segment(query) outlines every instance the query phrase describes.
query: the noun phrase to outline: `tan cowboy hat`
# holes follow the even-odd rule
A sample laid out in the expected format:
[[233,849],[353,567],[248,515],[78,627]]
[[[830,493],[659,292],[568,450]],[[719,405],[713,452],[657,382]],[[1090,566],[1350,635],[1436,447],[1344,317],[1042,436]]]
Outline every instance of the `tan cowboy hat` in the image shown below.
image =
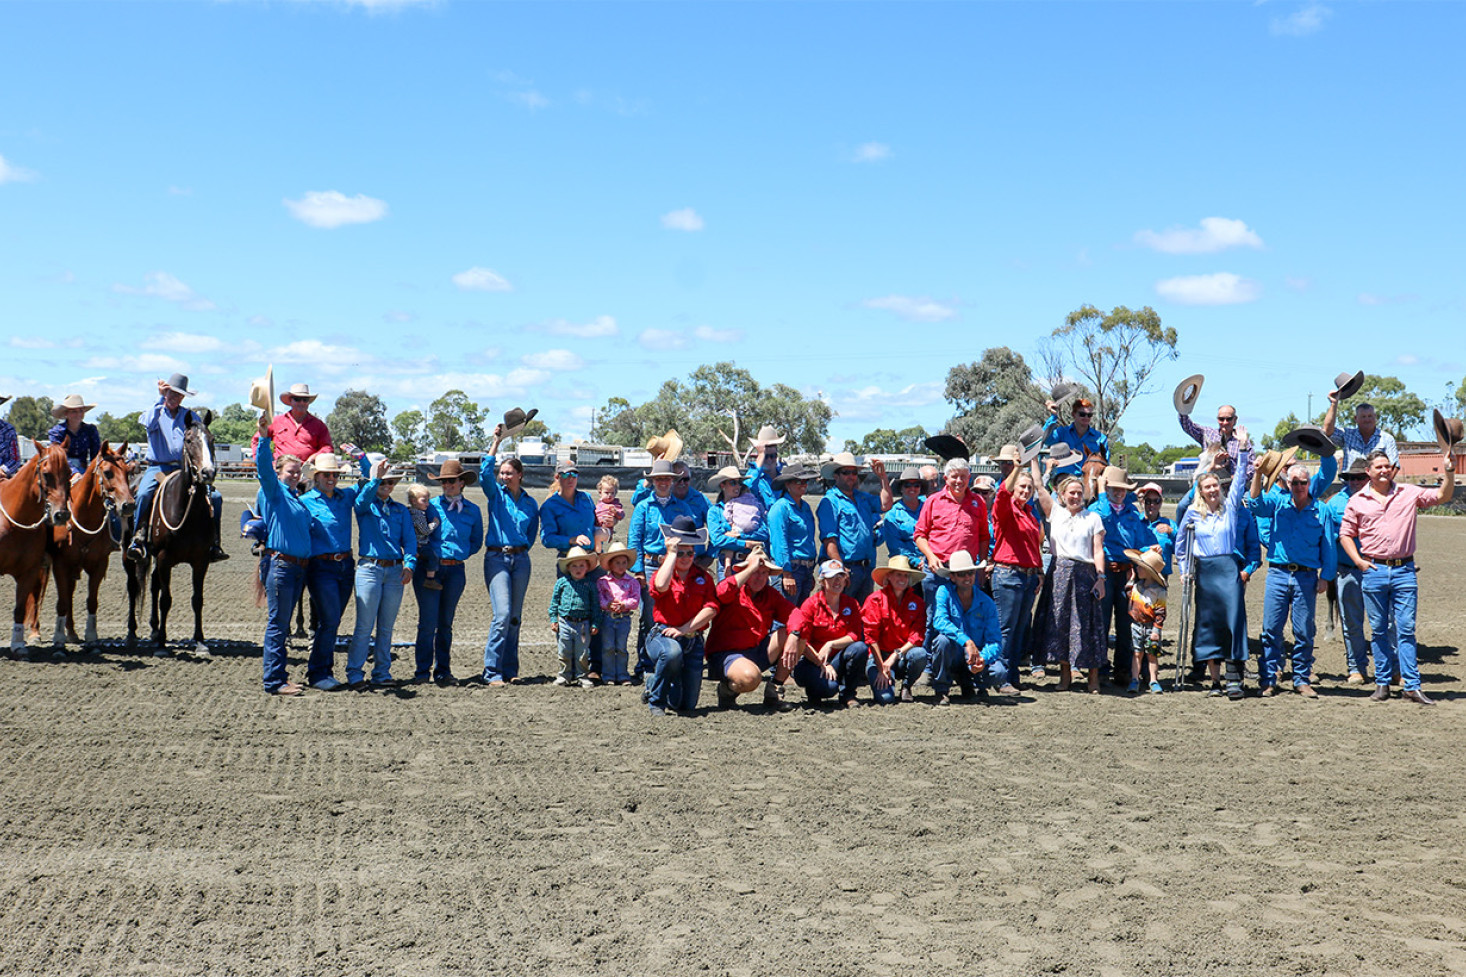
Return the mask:
[[1338,402],[1345,401],[1363,386],[1365,375],[1362,370],[1354,373],[1343,372],[1337,375],[1334,382]]
[[275,402],[275,394],[273,378],[273,364],[267,366],[266,374],[262,377],[255,379],[252,383],[249,397],[251,406],[269,414],[273,412],[273,406]]
[[760,564],[772,574],[784,574],[784,569],[774,562],[760,545],[754,545],[740,562],[733,565],[730,570],[735,573],[740,572],[752,564]]
[[1173,403],[1178,414],[1189,417],[1193,410],[1202,388],[1204,381],[1204,375],[1197,374],[1185,378],[1175,389],[1173,396]]
[[1128,472],[1124,469],[1117,466],[1110,465],[1105,468],[1102,476],[1107,488],[1121,488],[1132,491],[1138,487],[1133,483],[1129,482]]
[[312,403],[319,396],[310,392],[309,385],[304,383],[298,383],[293,385],[285,392],[280,394],[279,400],[287,406],[291,406],[294,398],[303,398]]
[[97,405],[85,403],[79,394],[69,394],[51,409],[52,418],[63,419],[68,410],[79,409],[87,412]]
[[1445,418],[1437,408],[1433,412],[1433,426],[1437,441],[1442,453],[1450,456],[1455,445],[1463,439],[1463,421],[1455,418]]
[[720,491],[723,484],[728,481],[741,481],[743,476],[737,467],[730,465],[722,468],[709,478],[707,485],[708,490],[716,493]]
[[679,458],[684,446],[683,440],[675,429],[670,429],[664,436],[650,438],[645,447],[655,459],[662,459],[671,462]]
[[908,558],[903,555],[896,555],[888,558],[887,564],[872,570],[871,577],[876,586],[883,586],[886,578],[892,573],[904,574],[914,582],[924,579],[925,575],[924,571],[912,567]]
[[597,564],[597,555],[577,545],[570,548],[565,555],[557,560],[557,566],[563,574],[571,563],[579,561],[584,561],[593,565]]
[[1161,586],[1166,586],[1166,581],[1163,574],[1164,566],[1164,559],[1161,554],[1152,550],[1141,551],[1133,549],[1125,549],[1125,555],[1137,568],[1142,575],[1153,582]]
[[599,556],[600,567],[609,570],[611,560],[617,557],[624,557],[628,559],[628,566],[634,564],[637,555],[636,551],[621,543],[614,543]]
[[821,476],[827,480],[831,480],[836,470],[843,468],[856,468],[858,473],[863,470],[861,465],[857,462],[852,453],[845,451],[836,454],[821,465]]
[[475,470],[465,469],[459,459],[453,458],[442,463],[438,475],[424,474],[425,478],[435,483],[440,482],[445,478],[461,478],[465,484],[474,484],[478,478],[478,474]]
[[532,409],[527,412],[520,408],[516,407],[505,412],[503,416],[504,437],[514,437],[521,432],[527,423],[537,415],[537,409]]
[[977,565],[968,551],[964,550],[958,550],[949,557],[945,567],[933,567],[933,572],[937,575],[945,578],[956,572],[963,572],[977,569]]
[[786,437],[778,435],[777,429],[770,425],[764,425],[759,430],[756,436],[751,442],[751,447],[756,448],[763,446],[772,446],[781,444],[786,441]]
[[309,462],[312,476],[323,473],[350,474],[354,471],[350,466],[344,465],[339,457],[333,452],[321,452],[313,457]]
[[1272,450],[1267,451],[1254,461],[1254,466],[1262,476],[1262,489],[1265,491],[1270,489],[1293,462],[1299,449],[1296,445],[1288,447],[1282,451]]
[[1011,462],[1016,464],[1022,461],[1023,449],[1017,444],[1013,443],[1009,443],[1002,446],[996,458],[997,461],[1004,461]]

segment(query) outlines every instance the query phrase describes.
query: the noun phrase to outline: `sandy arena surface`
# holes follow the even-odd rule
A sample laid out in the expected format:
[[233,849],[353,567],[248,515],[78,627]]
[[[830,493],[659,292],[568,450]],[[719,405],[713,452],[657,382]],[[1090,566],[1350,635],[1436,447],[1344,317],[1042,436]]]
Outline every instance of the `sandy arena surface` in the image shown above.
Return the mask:
[[[654,721],[633,688],[555,689],[545,609],[554,563],[537,549],[522,686],[266,697],[259,685],[263,614],[244,595],[253,563],[241,541],[209,575],[205,626],[217,658],[201,663],[110,646],[0,663],[0,852],[0,975],[371,974],[1104,974],[1248,974],[1427,975],[1466,973],[1466,778],[1461,777],[1463,668],[1456,651],[1466,620],[1457,586],[1466,519],[1426,518],[1421,524],[1421,656],[1426,688],[1440,707],[1367,703],[1365,691],[1343,686],[1340,640],[1322,642],[1320,700],[1059,694],[1051,678],[1018,701],[764,714],[757,707]],[[458,618],[453,670],[461,679],[479,671],[490,611],[477,558]],[[115,562],[104,591],[102,637],[125,633],[124,576]],[[169,630],[181,638],[192,631],[185,586]],[[246,488],[226,485],[226,526],[235,523]],[[293,641],[290,675],[303,681],[305,641]],[[406,600],[396,637],[411,638],[416,608]],[[1250,624],[1258,632],[1262,585],[1250,586]]]

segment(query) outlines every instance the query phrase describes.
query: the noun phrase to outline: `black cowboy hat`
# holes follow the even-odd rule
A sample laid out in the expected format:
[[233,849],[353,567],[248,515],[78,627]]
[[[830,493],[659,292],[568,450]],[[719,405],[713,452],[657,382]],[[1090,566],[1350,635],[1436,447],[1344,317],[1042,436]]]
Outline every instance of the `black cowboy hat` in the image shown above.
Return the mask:
[[708,530],[698,527],[695,520],[691,516],[683,515],[678,515],[669,523],[664,523],[660,526],[660,530],[665,540],[669,543],[678,543],[692,545],[705,545],[708,541]]
[[526,424],[536,416],[538,412],[537,408],[531,409],[527,412],[520,408],[516,407],[505,412],[503,416],[504,432],[505,437],[512,437],[520,433]]
[[1335,379],[1334,384],[1337,391],[1337,401],[1341,402],[1348,399],[1362,387],[1365,375],[1362,370],[1351,374],[1346,372],[1338,374]]
[[1313,425],[1302,425],[1286,433],[1280,440],[1280,445],[1285,448],[1294,446],[1320,456],[1331,455],[1335,452],[1335,445],[1320,427]]
[[939,434],[925,439],[924,445],[944,462],[953,458],[961,458],[966,459],[970,457],[971,451],[961,439],[953,435],[947,434]]
[[808,481],[820,478],[820,474],[807,466],[799,465],[789,465],[771,480],[776,484],[785,484],[796,481]]

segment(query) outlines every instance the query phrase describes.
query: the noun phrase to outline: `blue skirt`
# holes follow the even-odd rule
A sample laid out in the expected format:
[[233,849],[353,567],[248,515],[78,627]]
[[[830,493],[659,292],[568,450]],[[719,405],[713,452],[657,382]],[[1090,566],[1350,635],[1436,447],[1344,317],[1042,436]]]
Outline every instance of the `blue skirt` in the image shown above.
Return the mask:
[[1194,661],[1224,660],[1247,661],[1248,643],[1244,592],[1236,559],[1231,554],[1197,559],[1194,647]]

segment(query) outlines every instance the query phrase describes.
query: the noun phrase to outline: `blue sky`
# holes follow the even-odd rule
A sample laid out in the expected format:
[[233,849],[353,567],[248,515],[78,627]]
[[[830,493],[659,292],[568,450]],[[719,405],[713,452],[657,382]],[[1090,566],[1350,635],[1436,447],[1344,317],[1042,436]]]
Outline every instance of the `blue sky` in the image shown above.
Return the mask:
[[612,4],[277,2],[0,4],[0,393],[84,394],[117,414],[152,402],[157,377],[187,372],[205,404],[241,401],[268,361],[282,384],[306,381],[328,401],[353,385],[381,394],[394,414],[458,386],[493,411],[536,405],[556,431],[585,434],[591,409],[614,395],[641,402],[667,378],[722,359],[829,400],[833,441],[915,423],[936,431],[952,412],[941,396],[947,368],[1005,344],[1033,360],[1039,341],[1081,304],[1151,306],[1180,333],[1180,353],[1123,419],[1129,439],[1179,443],[1169,390],[1185,374],[1205,373],[1202,413],[1231,400],[1254,431],[1321,399],[1343,369],[1396,375],[1429,400],[1466,376],[1462,258],[1466,5],[1450,3]]

